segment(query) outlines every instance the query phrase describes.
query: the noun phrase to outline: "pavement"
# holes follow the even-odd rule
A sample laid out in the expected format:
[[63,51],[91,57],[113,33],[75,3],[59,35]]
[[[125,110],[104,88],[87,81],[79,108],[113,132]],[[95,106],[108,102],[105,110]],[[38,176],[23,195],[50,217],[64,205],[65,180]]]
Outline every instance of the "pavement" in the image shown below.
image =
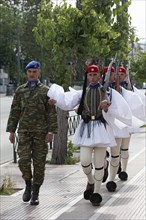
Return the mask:
[[[3,220],[76,220],[146,220],[146,181],[146,169],[145,171],[146,163],[145,157],[146,141],[146,130],[144,127],[139,133],[133,134],[130,143],[130,154],[127,172],[128,172],[128,180],[123,182],[116,177],[117,186],[117,190],[112,193],[107,191],[104,182],[101,187],[101,194],[103,198],[101,205],[97,207],[92,205],[89,201],[83,199],[83,193],[86,187],[86,178],[82,170],[80,163],[73,165],[46,165],[45,178],[44,183],[40,190],[40,204],[37,206],[32,206],[28,203],[24,203],[22,200],[22,195],[24,191],[24,182],[21,177],[21,174],[18,167],[18,164],[11,162],[0,166],[0,178],[1,176],[0,184],[2,184],[3,180],[6,176],[10,177],[17,192],[9,196],[0,196],[0,219]],[[51,149],[48,155],[48,157],[51,157]]]

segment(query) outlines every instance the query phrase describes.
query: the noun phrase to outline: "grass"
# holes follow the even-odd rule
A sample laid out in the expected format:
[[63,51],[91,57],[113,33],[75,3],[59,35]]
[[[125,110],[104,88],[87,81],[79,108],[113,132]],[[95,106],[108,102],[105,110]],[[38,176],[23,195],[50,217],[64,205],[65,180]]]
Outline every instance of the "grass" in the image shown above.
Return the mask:
[[[79,156],[76,156],[76,154],[77,148],[75,147],[74,146],[71,141],[68,141],[67,148],[67,155],[64,160],[64,164],[66,165],[70,165],[78,163],[80,161]],[[47,160],[46,163],[49,164],[55,164],[55,160],[54,162],[52,158],[51,160]]]
[[3,180],[3,183],[1,187],[0,188],[0,195],[10,195],[16,192],[16,190],[14,188],[14,184],[13,184],[11,179],[10,176],[6,176]]
[[75,155],[77,148],[76,150],[76,146],[75,148],[71,141],[68,142],[67,151],[67,155],[65,159],[65,164],[69,164],[69,165],[78,163],[79,162],[79,158],[74,156],[74,153]]
[[146,127],[146,123],[145,125],[141,126],[141,128]]

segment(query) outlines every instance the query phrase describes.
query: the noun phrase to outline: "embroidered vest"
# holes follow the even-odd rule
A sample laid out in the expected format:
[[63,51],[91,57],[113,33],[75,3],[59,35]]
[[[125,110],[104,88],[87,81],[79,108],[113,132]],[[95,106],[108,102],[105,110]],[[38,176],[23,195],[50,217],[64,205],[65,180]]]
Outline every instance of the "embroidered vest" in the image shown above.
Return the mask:
[[91,119],[89,120],[95,120],[101,116],[102,116],[102,109],[100,107],[100,102],[104,99],[105,93],[103,87],[100,87],[96,88],[87,88],[85,97],[84,101],[84,105],[83,109],[82,116],[83,119],[87,117]]

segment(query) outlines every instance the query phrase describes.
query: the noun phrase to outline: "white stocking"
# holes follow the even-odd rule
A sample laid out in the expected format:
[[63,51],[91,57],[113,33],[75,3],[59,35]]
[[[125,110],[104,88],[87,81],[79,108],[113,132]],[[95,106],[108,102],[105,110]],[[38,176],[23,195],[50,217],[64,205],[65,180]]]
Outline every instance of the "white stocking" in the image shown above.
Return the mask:
[[122,138],[117,138],[115,139],[117,144],[117,146],[116,147],[112,147],[110,150],[111,150],[110,165],[110,168],[108,181],[114,181],[115,178],[119,167],[120,155],[120,149],[122,141]]
[[129,154],[129,148],[130,140],[131,136],[127,138],[123,138],[122,140],[121,149],[121,161],[122,171],[126,172],[128,162]]
[[94,179],[92,173],[92,156],[93,148],[91,147],[81,147],[80,150],[80,159],[83,171],[87,177],[88,179],[88,183],[92,184],[94,183]]
[[94,193],[99,193],[101,187],[102,179],[103,181],[104,169],[104,164],[106,151],[106,147],[95,147],[94,150],[94,159],[95,171],[94,178],[95,180]]

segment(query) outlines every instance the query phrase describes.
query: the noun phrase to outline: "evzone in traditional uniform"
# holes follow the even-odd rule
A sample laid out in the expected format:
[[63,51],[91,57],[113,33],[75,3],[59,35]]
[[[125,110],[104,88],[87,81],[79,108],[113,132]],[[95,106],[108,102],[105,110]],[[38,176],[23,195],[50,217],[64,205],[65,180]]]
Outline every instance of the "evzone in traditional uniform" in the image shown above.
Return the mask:
[[[64,92],[63,88],[55,84],[52,85],[48,93],[48,97],[52,100],[56,100],[56,106],[64,110],[71,110],[79,105],[78,109],[78,113],[82,118],[78,127],[76,130],[72,140],[73,144],[80,147],[80,159],[83,171],[87,178],[87,185],[83,195],[84,195],[84,199],[89,200],[93,204],[91,205],[99,206],[102,200],[102,196],[100,194],[100,190],[103,179],[104,173],[104,168],[105,156],[107,148],[108,147],[112,148],[116,146],[113,130],[109,123],[107,123],[112,117],[112,123],[116,126],[121,126],[118,119],[131,124],[131,112],[128,114],[124,106],[128,106],[125,101],[119,93],[114,90],[112,92],[112,99],[109,98],[109,96],[103,87],[99,82],[100,78],[100,74],[98,66],[94,65],[89,65],[86,69],[83,91],[77,91],[71,88],[69,92]],[[117,99],[121,104],[122,108],[117,105]],[[88,80],[88,86],[86,85]],[[106,120],[104,119],[106,114]]]
[[[123,129],[117,129],[119,128],[114,129],[114,134],[117,145],[116,147],[110,149],[110,168],[109,175],[106,186],[108,190],[108,191],[112,192],[115,191],[117,186],[114,180],[116,180],[115,179],[117,172],[119,177],[122,181],[126,181],[128,177],[127,171],[127,167],[129,155],[129,147],[131,135],[131,132],[136,129],[137,130],[140,126],[144,124],[144,121],[142,121],[144,113],[141,100],[140,99],[139,95],[136,94],[131,91],[127,91],[128,87],[128,83],[126,79],[126,69],[123,67],[119,67],[118,74],[119,74],[120,84],[120,93],[127,103],[129,105],[127,111],[131,110],[132,116],[132,123],[131,125],[127,127],[123,127]],[[117,89],[116,87],[115,76],[115,71],[114,67],[112,67],[111,72],[110,85],[109,83],[110,88]],[[106,74],[108,67],[104,67],[104,73]],[[141,114],[141,119],[137,116]],[[119,164],[121,164],[120,166],[119,168]]]
[[[118,71],[120,83],[120,93],[126,101],[128,104],[132,113],[132,126],[129,127],[129,137],[127,138],[122,138],[121,147],[121,171],[118,176],[119,176],[120,179],[124,181],[127,180],[128,176],[127,172],[127,167],[129,155],[129,146],[132,132],[133,133],[134,133],[139,130],[140,127],[145,124],[144,119],[145,112],[144,111],[144,106],[140,96],[136,93],[134,91],[131,84],[131,86],[129,86],[129,83],[131,82],[127,82],[127,77],[126,68],[124,67],[119,67],[119,71]],[[131,87],[131,92],[130,90]]]

